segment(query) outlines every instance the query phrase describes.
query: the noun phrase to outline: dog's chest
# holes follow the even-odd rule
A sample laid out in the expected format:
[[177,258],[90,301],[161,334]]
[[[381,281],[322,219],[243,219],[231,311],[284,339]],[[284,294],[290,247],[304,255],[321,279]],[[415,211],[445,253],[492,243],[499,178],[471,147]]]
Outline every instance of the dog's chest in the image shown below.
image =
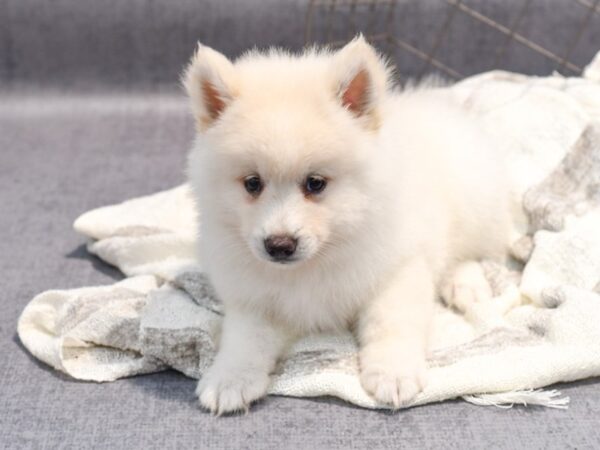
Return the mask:
[[286,289],[278,291],[273,299],[274,308],[278,309],[279,314],[288,322],[303,331],[322,331],[346,327],[357,315],[361,307],[368,299],[367,289],[360,283],[356,281],[352,283],[346,282],[331,276],[329,280],[322,280],[318,283],[300,282],[291,290]]
[[247,272],[238,279],[236,292],[237,300],[247,304],[272,316],[276,317],[290,327],[302,332],[311,332],[345,328],[355,319],[361,308],[372,296],[372,286],[368,275],[361,273],[360,268],[351,268],[354,270],[322,271],[295,276],[291,274],[282,273],[277,276],[252,275]]

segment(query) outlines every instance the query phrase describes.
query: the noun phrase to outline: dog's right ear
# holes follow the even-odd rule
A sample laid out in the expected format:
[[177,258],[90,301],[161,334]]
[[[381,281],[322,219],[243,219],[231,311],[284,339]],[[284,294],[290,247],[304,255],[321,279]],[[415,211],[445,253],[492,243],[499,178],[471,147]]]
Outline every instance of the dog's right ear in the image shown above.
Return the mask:
[[205,130],[215,122],[235,97],[237,93],[235,72],[233,64],[222,54],[208,47],[198,43],[198,47],[182,78],[183,84],[191,100],[192,108],[199,130]]

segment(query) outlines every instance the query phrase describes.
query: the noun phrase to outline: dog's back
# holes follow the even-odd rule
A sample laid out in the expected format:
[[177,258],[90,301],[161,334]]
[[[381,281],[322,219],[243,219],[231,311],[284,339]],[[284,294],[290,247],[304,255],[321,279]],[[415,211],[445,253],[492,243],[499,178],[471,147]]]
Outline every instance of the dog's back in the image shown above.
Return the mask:
[[460,261],[500,257],[506,252],[510,228],[508,179],[505,172],[504,159],[491,139],[480,128],[476,117],[472,117],[453,97],[449,89],[424,88],[394,94],[387,104],[381,131],[381,144],[380,166],[384,168],[395,192],[397,214],[401,215],[400,222],[408,223],[404,233],[421,247],[414,250],[427,252],[433,264],[440,267],[438,271]]

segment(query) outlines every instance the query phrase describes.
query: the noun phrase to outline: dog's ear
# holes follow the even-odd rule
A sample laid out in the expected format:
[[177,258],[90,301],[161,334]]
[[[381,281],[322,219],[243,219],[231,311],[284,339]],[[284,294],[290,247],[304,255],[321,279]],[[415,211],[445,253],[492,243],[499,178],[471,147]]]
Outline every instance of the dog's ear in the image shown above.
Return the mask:
[[197,123],[200,130],[204,130],[214,123],[236,96],[236,76],[233,64],[222,54],[208,47],[198,43],[198,48],[182,77],[183,84],[191,100],[193,112]]
[[369,119],[371,124],[376,124],[378,120],[378,107],[389,87],[390,70],[385,61],[369,43],[360,35],[335,53],[333,59],[334,81],[337,98],[344,107],[357,117]]

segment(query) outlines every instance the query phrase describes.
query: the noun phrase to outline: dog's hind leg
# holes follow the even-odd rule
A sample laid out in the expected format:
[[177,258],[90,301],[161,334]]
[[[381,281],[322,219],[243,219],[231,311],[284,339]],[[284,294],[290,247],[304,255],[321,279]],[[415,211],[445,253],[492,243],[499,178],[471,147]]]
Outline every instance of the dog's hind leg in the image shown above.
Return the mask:
[[456,309],[464,315],[466,319],[482,332],[496,327],[505,325],[504,315],[514,307],[520,304],[520,293],[516,285],[511,285],[500,294],[495,297],[487,279],[482,265],[475,261],[468,261],[457,266],[442,283],[440,291],[442,298],[447,305]]
[[477,261],[468,261],[460,264],[454,268],[446,278],[442,282],[440,291],[442,298],[447,305],[455,308],[462,313],[466,313],[474,304],[486,302],[492,299],[493,295],[492,290],[485,276],[482,266]]

